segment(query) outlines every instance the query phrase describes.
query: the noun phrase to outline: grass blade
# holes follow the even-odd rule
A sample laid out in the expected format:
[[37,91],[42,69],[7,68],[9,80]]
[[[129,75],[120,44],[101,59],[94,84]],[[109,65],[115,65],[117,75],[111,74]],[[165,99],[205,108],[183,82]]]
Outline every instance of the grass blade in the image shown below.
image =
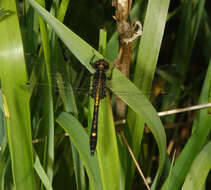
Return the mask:
[[53,190],[52,185],[51,187],[51,183],[48,178],[48,177],[43,168],[41,164],[38,156],[36,154],[35,160],[34,167],[40,179],[44,185],[47,190]]
[[[47,28],[45,23],[41,17],[39,17],[40,30],[41,34],[42,44],[44,54],[45,62],[44,61],[47,75],[44,80],[46,80],[49,85],[49,87],[45,89],[44,96],[45,101],[44,102],[45,106],[43,106],[43,116],[44,114],[43,123],[43,128],[45,128],[44,134],[41,134],[45,137],[47,137],[46,152],[46,154],[44,154],[44,168],[46,169],[48,177],[51,183],[53,182],[53,172],[54,152],[54,122],[53,101],[52,90],[50,87],[52,86],[51,71],[51,54],[48,36]],[[44,7],[44,2],[43,0],[39,0],[39,1]]]
[[100,172],[98,166],[98,164],[96,155],[93,157],[91,157],[89,149],[89,139],[87,134],[79,122],[71,115],[67,113],[63,112],[64,113],[61,113],[57,119],[57,121],[62,128],[69,134],[70,138],[70,139],[74,144],[82,160],[88,174],[90,182],[92,188],[97,189],[102,189],[101,179],[100,176]]
[[[120,171],[119,156],[117,147],[117,143],[115,129],[112,112],[110,98],[108,92],[105,98],[101,100],[100,107],[98,122],[98,126],[99,130],[98,134],[97,153],[98,160],[101,176],[103,189],[107,190],[114,189],[120,189]],[[105,55],[106,51],[107,34],[106,31],[101,29],[100,31],[99,44],[99,52],[103,55]],[[93,104],[91,104],[93,109],[94,102]]]
[[[179,27],[177,36],[176,43],[172,60],[172,65],[176,65],[176,66],[173,71],[177,76],[179,82],[180,81],[181,82],[179,86],[177,82],[169,88],[169,93],[173,94],[172,95],[172,96],[165,97],[164,101],[163,102],[163,108],[164,110],[168,108],[168,107],[174,100],[178,100],[180,96],[181,91],[181,87],[184,83],[187,75],[188,67],[196,38],[201,20],[202,15],[204,10],[205,0],[198,0],[196,1],[184,1],[182,5],[181,22]],[[168,122],[173,121],[173,120],[175,116],[173,115],[166,118],[170,121]],[[174,107],[178,106],[174,103]]]
[[21,190],[26,189],[35,190],[35,185],[33,165],[32,146],[31,127],[30,121],[29,98],[29,93],[25,90],[21,88],[21,84],[23,84],[27,80],[26,75],[23,47],[16,7],[16,1],[10,0],[12,1],[2,0],[0,2],[0,6],[6,10],[10,10],[12,14],[1,21],[0,24],[1,29],[0,32],[1,37],[0,40],[0,70],[1,86],[3,91],[4,91],[9,113],[9,118],[6,118],[7,131],[10,153],[12,164],[12,170],[14,182],[14,186],[16,190]]
[[[208,125],[208,123],[206,127],[202,122],[208,122],[206,119],[209,120],[209,118],[207,114],[208,109],[204,109],[197,112],[198,115],[194,121],[193,125],[194,127],[193,134],[186,145],[176,162],[176,163],[173,168],[173,176],[168,177],[165,182],[163,189],[167,189],[170,188],[175,189],[179,189],[187,174],[188,170],[191,165],[193,160],[197,154],[200,150],[202,146],[205,142],[207,136],[210,130],[211,126]],[[211,80],[211,60],[208,68],[201,93],[201,94],[199,102],[201,103],[209,101],[208,100],[209,95]]]
[[[166,138],[164,129],[162,124],[157,114],[157,113],[151,104],[147,99],[143,93],[122,74],[119,70],[115,69],[114,68],[112,75],[112,80],[108,83],[110,83],[110,88],[114,93],[116,95],[122,100],[137,114],[142,117],[149,127],[153,134],[157,142],[160,154],[160,159],[159,174],[161,171],[165,161],[165,160]],[[126,92],[130,91],[133,96],[127,93],[123,93],[124,89]]]
[[205,186],[205,181],[208,174],[211,168],[211,158],[210,160],[211,154],[211,142],[209,142],[201,151],[194,160],[193,164],[192,164],[190,169],[186,177],[185,181],[183,185],[182,190],[190,190],[188,189],[194,190],[198,190],[203,189],[204,184]]
[[[134,78],[134,82],[144,93],[149,94],[152,84],[156,67],[157,62],[165,27],[168,10],[170,0],[160,0],[158,1],[149,1],[148,4],[145,18],[144,22],[143,33],[140,41],[137,58],[135,71]],[[133,113],[129,112],[128,115],[129,130],[128,128],[129,133],[132,138],[130,139],[133,150],[136,157],[138,156],[140,149],[141,140],[144,127],[144,123],[143,116],[141,118],[138,114],[134,117]],[[161,174],[164,163],[165,157],[165,153],[164,151],[166,147],[166,143],[165,141],[161,143],[159,148],[160,152],[160,160],[161,158],[160,164],[154,184],[154,188],[156,188],[157,181]],[[131,173],[134,173],[134,164],[133,167],[128,170],[132,171],[128,173],[128,177],[131,181],[132,177]]]
[[64,43],[78,59],[89,71],[93,73],[95,71],[89,63],[94,54],[95,55],[99,58],[102,58],[102,55],[101,55],[95,50],[90,45],[80,38],[74,33],[64,25],[60,22],[43,8],[37,3],[33,0],[28,0],[30,3],[34,8],[47,23],[53,28],[56,33]]
[[[199,152],[205,142],[211,128],[210,121],[211,123],[211,118],[208,114],[201,119],[201,120],[197,129],[192,135],[188,142],[185,146],[182,152],[176,162],[172,170],[171,175],[166,180],[162,188],[162,190],[170,190],[168,189],[175,190],[180,189],[181,186],[194,159]],[[200,140],[199,142],[199,138],[200,136]]]

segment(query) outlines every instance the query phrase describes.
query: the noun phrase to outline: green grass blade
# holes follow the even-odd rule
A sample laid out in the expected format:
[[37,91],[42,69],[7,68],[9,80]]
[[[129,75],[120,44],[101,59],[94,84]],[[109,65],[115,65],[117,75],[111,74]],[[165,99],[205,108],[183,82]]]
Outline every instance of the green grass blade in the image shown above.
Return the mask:
[[[143,34],[142,34],[138,52],[137,62],[136,64],[134,80],[135,84],[141,88],[144,92],[149,93],[151,89],[152,81],[154,79],[154,75],[158,57],[164,32],[169,5],[170,0],[160,0],[155,2],[153,1],[149,1],[143,28]],[[149,75],[147,78],[144,76]]]
[[[101,176],[102,181],[103,189],[107,190],[114,189],[120,189],[120,167],[119,156],[117,146],[117,142],[114,123],[111,106],[110,97],[108,93],[107,94],[106,99],[101,102],[101,106],[100,108],[101,110],[99,114],[99,118],[98,122],[99,130],[98,137],[99,135],[97,154]],[[101,54],[105,56],[106,52],[107,35],[106,31],[101,29],[100,31],[99,44],[99,50],[98,50]]]
[[59,21],[63,22],[69,3],[69,0],[62,0],[59,8],[57,17]]
[[[107,92],[107,94],[105,98],[100,100],[98,122],[98,131],[97,150],[95,154],[97,154],[101,177],[103,189],[109,189],[107,190],[114,189],[120,189],[120,167],[118,151],[117,146],[116,135],[115,130],[112,113],[111,105],[110,101],[110,97]],[[104,30],[100,30],[99,45],[99,52],[103,55],[105,55],[106,45],[106,31]],[[90,112],[90,119],[93,112],[94,102],[92,98],[90,101],[90,107],[91,105]]]
[[59,37],[64,43],[78,59],[89,71],[93,73],[95,71],[89,63],[94,54],[95,55],[99,58],[102,58],[102,55],[101,55],[95,50],[90,45],[80,38],[74,33],[64,25],[60,22],[48,12],[37,3],[33,0],[28,0],[30,3],[40,15],[54,30]]
[[[29,105],[29,93],[20,86],[25,83],[27,79],[26,74],[23,47],[16,7],[16,1],[10,0],[12,1],[2,0],[0,2],[0,6],[6,10],[10,10],[12,14],[4,19],[0,23],[0,37],[1,35],[0,42],[0,70],[1,86],[5,94],[6,103],[8,107],[8,111],[10,116],[6,118],[7,131],[10,153],[12,164],[12,170],[14,182],[14,188],[17,190],[21,190],[26,189],[35,190],[35,185],[33,165],[32,147],[32,143]],[[8,186],[11,184],[7,184]]]
[[98,166],[97,158],[96,155],[93,157],[91,157],[89,149],[89,139],[87,134],[79,122],[72,115],[62,112],[57,119],[57,121],[62,128],[69,134],[70,138],[70,139],[74,144],[82,160],[87,172],[90,182],[92,188],[97,189],[102,189],[101,179],[100,176],[100,172]]
[[[174,173],[174,176],[168,178],[169,182],[165,182],[166,186],[165,186],[168,190],[167,186],[171,187],[170,185],[174,186],[174,183],[179,183],[175,188],[179,188],[185,177],[187,173],[187,171],[190,166],[192,162],[191,158],[194,159],[194,157],[198,154],[195,152],[195,148],[196,149],[203,145],[203,140],[206,136],[209,131],[209,127],[206,128],[208,129],[204,129],[204,131],[200,133],[200,135],[196,137],[195,141],[194,142],[193,137],[191,137],[184,149],[177,161],[173,169]],[[211,79],[211,60],[210,62],[207,71],[200,97],[199,102],[200,103],[204,103],[208,102],[208,97],[210,89]],[[207,116],[207,109],[203,109],[198,111],[198,115],[194,121],[193,127],[194,126],[193,134],[197,131],[199,131],[199,127],[204,126],[200,124],[205,116],[206,118]],[[197,143],[197,138],[200,139],[200,143]],[[173,184],[170,184],[171,180]],[[193,142],[189,142],[190,141],[192,141]],[[192,145],[190,144],[193,143]],[[195,143],[196,145],[193,144]],[[186,166],[185,168],[183,167]],[[178,178],[178,182],[177,181]]]
[[38,156],[36,154],[35,160],[34,167],[40,179],[44,185],[47,190],[53,190],[52,185],[51,187],[51,182],[50,182],[48,177],[43,168],[41,164]]
[[[198,115],[194,121],[194,125],[193,123],[194,128],[192,137],[190,139],[177,160],[175,165],[173,169],[173,176],[168,178],[167,179],[165,183],[164,189],[173,188],[178,189],[182,184],[189,168],[192,163],[193,160],[197,154],[196,150],[200,150],[201,146],[205,143],[206,137],[208,135],[210,128],[210,126],[206,126],[206,127],[200,123],[202,123],[205,119],[203,118],[207,118],[207,109],[203,109],[198,111]],[[207,71],[200,97],[199,101],[200,103],[204,103],[208,102],[209,92],[210,92],[211,76],[211,60],[210,62]],[[198,136],[195,134],[198,133]],[[199,141],[198,139],[200,139],[200,143]]]
[[[201,94],[199,100],[199,104],[201,104],[209,102],[210,91],[211,89],[210,90],[211,84],[211,60],[210,58],[209,66],[208,66],[206,75],[203,85],[201,92]],[[206,115],[208,110],[206,109],[201,109],[203,110],[199,110],[197,113],[196,119],[194,119],[193,125],[193,130],[192,128],[193,132],[198,126],[199,121],[200,123],[201,118],[202,118]]]
[[201,190],[205,184],[205,181],[208,174],[211,168],[211,142],[209,142],[201,151],[194,160],[193,164],[192,164],[190,169],[186,177],[185,181],[183,185],[182,190]]
[[[172,65],[176,65],[176,66],[173,71],[178,78],[178,81],[181,81],[183,87],[183,85],[186,79],[188,68],[190,61],[194,45],[198,31],[205,4],[205,0],[198,0],[196,1],[183,1],[182,3],[181,13],[181,20],[180,25],[178,31],[175,48],[174,49],[172,61]],[[176,83],[170,87],[168,91],[173,96],[166,96],[164,100],[163,101],[163,110],[167,109],[170,104],[176,100],[178,100],[180,96],[181,90],[182,92],[181,86]],[[171,115],[173,116],[168,116],[169,122],[172,121],[172,123],[175,116],[176,115]],[[174,103],[174,107],[178,106]]]
[[162,188],[162,190],[176,190],[180,189],[190,167],[194,159],[199,152],[205,142],[211,128],[211,118],[209,115],[205,115],[200,121],[198,128],[194,132],[185,146],[179,157],[176,162],[172,170],[171,175],[166,180]]
[[[148,4],[145,18],[144,22],[143,33],[140,41],[137,58],[134,78],[134,82],[144,93],[149,94],[154,76],[155,71],[162,40],[167,17],[169,4],[170,0],[161,0],[157,1],[149,1]],[[134,153],[137,157],[139,153],[143,130],[144,126],[144,122],[143,117],[138,116],[134,117],[133,113],[129,112],[127,117],[129,121],[129,133],[131,137],[131,144],[133,148]],[[160,144],[162,147],[160,150],[161,155],[160,156],[161,161],[157,174],[156,179],[154,182],[154,186],[152,189],[156,187],[157,181],[161,174],[164,163],[165,153],[161,151],[165,150],[166,146],[165,142]],[[132,180],[131,176],[134,176],[130,173],[134,173],[134,166],[128,174],[128,179]]]
[[118,54],[119,43],[118,36],[117,32],[115,32],[112,36],[107,45],[106,53],[106,57],[109,58],[110,61],[114,61],[116,58]]
[[[97,150],[95,154],[97,154],[101,177],[103,189],[107,190],[112,189],[120,189],[120,165],[118,152],[117,145],[114,122],[113,121],[111,105],[109,98],[110,98],[108,94],[107,93],[107,97],[105,99],[101,100],[100,104],[98,120],[98,135]],[[89,147],[88,150],[90,149]]]
[[[44,168],[46,168],[47,174],[49,179],[52,184],[53,180],[53,172],[54,152],[54,122],[53,101],[52,90],[50,87],[52,85],[51,72],[51,54],[48,36],[48,32],[47,29],[46,24],[40,16],[39,18],[40,30],[42,42],[43,51],[44,53],[46,73],[47,73],[47,78],[43,80],[45,80],[49,83],[49,87],[47,88],[45,90],[45,95],[44,100],[45,98],[45,106],[43,106],[43,113],[44,117],[43,120],[44,125],[43,126],[45,129],[45,134],[42,135],[47,137],[46,154],[43,154],[47,157],[45,158],[44,159]],[[44,2],[43,0],[39,0],[40,4],[44,6]]]
[[[61,98],[63,102],[65,112],[66,112],[73,114],[77,119],[78,115],[78,111],[76,105],[75,99],[72,87],[69,83],[67,75],[68,75],[66,69],[59,69],[61,70],[61,75],[60,72],[57,76],[57,83],[59,87],[60,90],[59,90]],[[79,155],[72,142],[70,142],[72,146],[72,153],[74,169],[75,173],[76,183],[77,188],[82,190],[85,189],[86,185],[85,184],[85,172],[82,163],[82,161]],[[61,48],[58,45],[57,49],[57,53],[59,52],[60,67],[62,67],[64,68],[65,64],[65,62],[62,56]],[[64,82],[66,85],[65,86],[68,86],[68,89],[72,89],[70,91],[65,89],[64,86]]]
[[86,189],[85,173],[83,163],[73,143],[71,142],[72,147],[73,161],[75,174],[76,182],[77,189],[83,190],[87,190]]
[[[165,161],[166,139],[165,132],[162,124],[159,117],[158,117],[157,113],[150,102],[147,99],[143,93],[122,74],[119,70],[115,69],[114,68],[112,75],[112,80],[108,82],[109,84],[110,89],[130,107],[137,114],[142,117],[149,127],[153,134],[157,142],[160,154],[160,159],[159,174],[161,171]],[[125,94],[124,92],[125,89]],[[130,93],[127,92],[129,91]]]

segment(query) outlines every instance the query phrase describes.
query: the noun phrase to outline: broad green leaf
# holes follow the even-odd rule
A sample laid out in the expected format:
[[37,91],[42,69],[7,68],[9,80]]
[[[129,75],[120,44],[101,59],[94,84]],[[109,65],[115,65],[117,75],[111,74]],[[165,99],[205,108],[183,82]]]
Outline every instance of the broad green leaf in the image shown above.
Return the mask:
[[20,86],[25,83],[27,79],[22,41],[16,7],[16,1],[12,0],[8,1],[6,0],[2,0],[0,3],[0,7],[4,9],[12,12],[12,14],[4,19],[0,21],[0,37],[0,70],[1,88],[5,95],[5,100],[4,104],[8,107],[8,112],[6,120],[7,132],[10,153],[12,164],[12,170],[14,182],[14,188],[17,190],[21,190],[26,189],[35,190],[35,185],[33,165],[32,147],[31,126],[30,121],[29,98],[29,93]]

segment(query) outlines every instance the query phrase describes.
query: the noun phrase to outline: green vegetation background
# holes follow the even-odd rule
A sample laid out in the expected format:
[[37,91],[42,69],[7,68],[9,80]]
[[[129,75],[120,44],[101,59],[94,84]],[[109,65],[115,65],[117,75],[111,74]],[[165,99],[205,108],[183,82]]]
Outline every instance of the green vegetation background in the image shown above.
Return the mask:
[[[90,63],[91,58],[95,55],[95,59],[104,58],[109,62],[111,67],[118,53],[118,40],[115,21],[112,17],[115,11],[110,1],[99,1],[95,0],[87,1],[72,1],[66,0],[56,1],[28,0],[24,1],[2,0],[0,4],[0,77],[1,82],[0,125],[0,189],[4,190],[43,189],[102,189],[106,190],[129,189],[147,189],[137,171],[126,147],[120,135],[115,130],[115,109],[113,98],[108,97],[101,102],[99,118],[99,134],[97,152],[94,157],[90,157],[89,146],[89,133],[93,108],[93,102],[87,97],[73,92],[76,87],[88,88],[89,84],[88,78],[94,71]],[[210,81],[211,77],[210,54],[210,2],[203,0],[183,0],[179,1],[159,0],[137,1],[133,2],[130,19],[139,19],[143,24],[143,35],[133,43],[130,81],[115,68],[109,71],[112,75],[112,79],[108,83],[108,88],[128,105],[127,123],[123,125],[124,133],[145,175],[150,181],[151,189],[175,190],[180,189],[209,189],[210,184],[211,151],[210,136],[211,120],[208,109],[165,117],[161,121],[157,114],[158,111],[179,107],[185,107],[190,105],[210,102]],[[152,87],[160,88],[163,92],[149,101],[148,98],[152,91]]]

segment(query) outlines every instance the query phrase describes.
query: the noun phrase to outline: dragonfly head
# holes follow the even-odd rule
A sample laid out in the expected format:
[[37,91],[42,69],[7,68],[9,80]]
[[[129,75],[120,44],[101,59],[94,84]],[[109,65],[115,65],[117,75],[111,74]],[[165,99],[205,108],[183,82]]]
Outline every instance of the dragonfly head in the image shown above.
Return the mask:
[[109,69],[109,63],[103,59],[98,59],[100,60],[95,61],[93,65],[93,66],[95,69],[96,70],[100,69],[98,70],[104,70],[105,71]]

